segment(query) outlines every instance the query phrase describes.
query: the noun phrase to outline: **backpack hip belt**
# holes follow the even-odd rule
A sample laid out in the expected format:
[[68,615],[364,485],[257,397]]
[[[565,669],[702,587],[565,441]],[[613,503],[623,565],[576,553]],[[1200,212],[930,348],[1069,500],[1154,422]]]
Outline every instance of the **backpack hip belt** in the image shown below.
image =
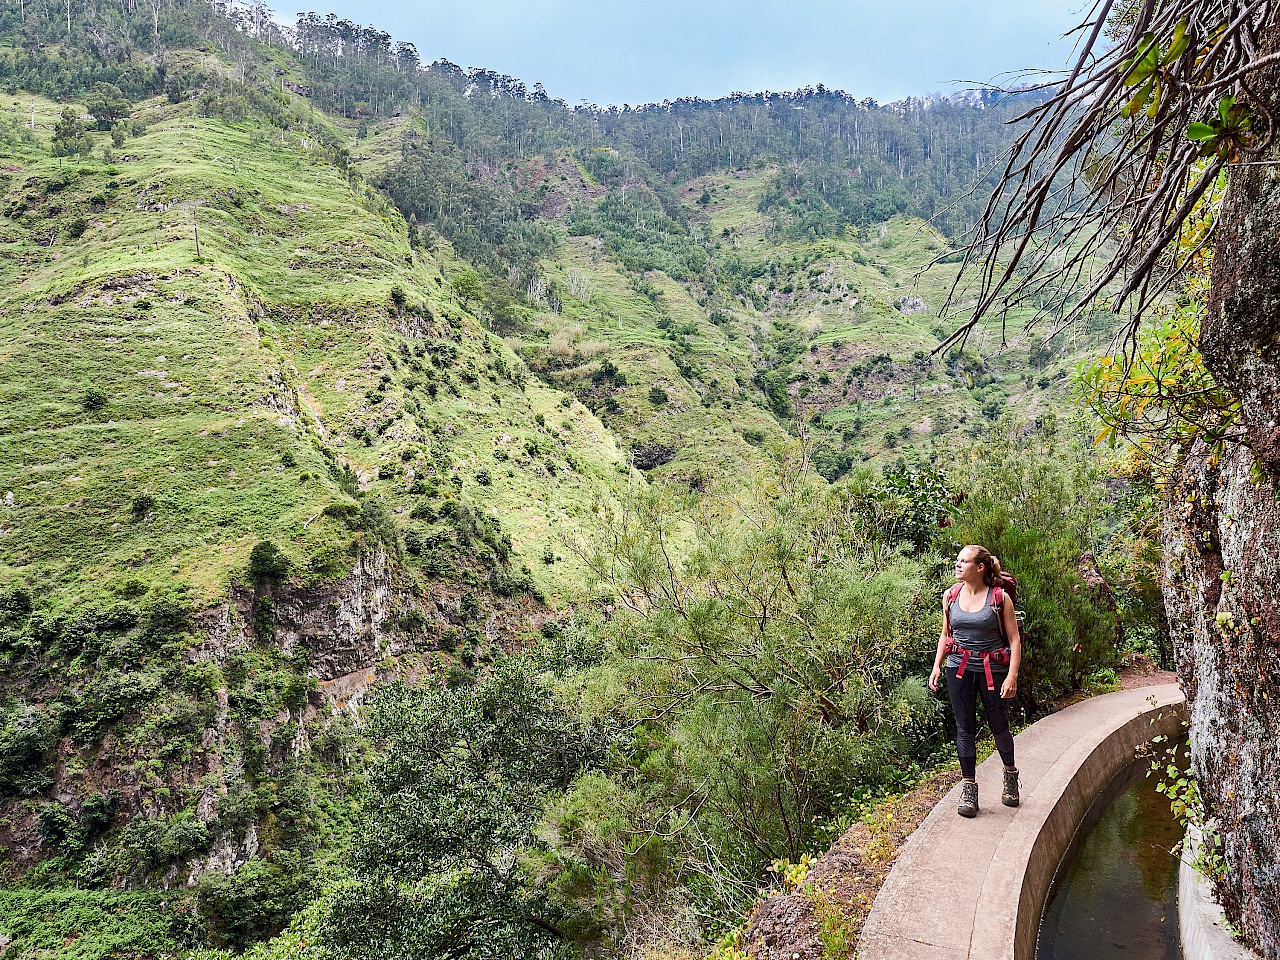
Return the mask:
[[[970,659],[975,654],[982,658],[988,690],[995,690],[991,665],[993,661],[997,666],[1010,664],[1012,651],[1009,646],[993,651],[977,651],[966,649],[958,644],[951,633],[950,606],[957,601],[961,590],[961,584],[956,583],[945,594],[944,619],[946,639],[944,654],[958,653],[962,656],[956,676],[961,680]],[[1007,641],[1003,616],[1006,593],[1012,602],[1016,581],[1011,575],[1002,573],[999,582],[990,587],[989,602],[996,613],[998,627],[1001,638]]]
[[982,659],[984,668],[987,688],[990,692],[995,690],[992,668],[992,662],[998,666],[1009,664],[1011,659],[1011,649],[1007,647],[991,651],[975,651],[960,646],[953,638],[949,638],[944,648],[944,655],[955,653],[960,654],[961,658],[956,674],[958,680],[962,679],[971,657],[976,655]]

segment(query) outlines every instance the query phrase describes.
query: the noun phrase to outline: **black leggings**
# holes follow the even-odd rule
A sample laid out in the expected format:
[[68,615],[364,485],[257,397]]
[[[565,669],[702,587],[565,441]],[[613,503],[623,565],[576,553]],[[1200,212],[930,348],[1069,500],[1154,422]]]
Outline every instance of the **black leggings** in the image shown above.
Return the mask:
[[955,714],[957,729],[957,749],[963,777],[970,779],[975,778],[976,764],[976,700],[979,692],[983,700],[988,722],[1001,758],[1006,766],[1014,767],[1014,749],[1013,738],[1009,730],[1006,702],[1000,695],[1000,687],[1007,674],[1002,672],[994,675],[995,691],[987,690],[985,672],[966,671],[962,679],[957,679],[955,668],[947,668],[945,672],[949,697]]

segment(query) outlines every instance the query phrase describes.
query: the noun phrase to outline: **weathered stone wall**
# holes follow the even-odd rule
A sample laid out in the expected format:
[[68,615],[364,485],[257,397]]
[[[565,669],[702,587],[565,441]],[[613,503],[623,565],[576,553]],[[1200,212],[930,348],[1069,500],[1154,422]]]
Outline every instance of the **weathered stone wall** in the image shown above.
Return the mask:
[[[1261,155],[1244,157],[1253,163],[1229,165],[1227,190],[1218,220],[1208,310],[1201,329],[1200,350],[1214,379],[1240,401],[1248,444],[1230,448],[1219,462],[1201,443],[1182,461],[1173,480],[1163,534],[1166,570],[1165,598],[1178,666],[1190,706],[1193,762],[1206,802],[1223,838],[1228,877],[1221,892],[1229,916],[1238,920],[1247,942],[1266,958],[1280,958],[1280,625],[1280,511],[1276,500],[1280,487],[1280,139],[1273,128]],[[1243,97],[1261,112],[1280,119],[1280,62],[1250,73]],[[1280,22],[1273,18],[1259,35],[1259,53],[1264,56],[1280,51]],[[1258,130],[1273,126],[1260,118]]]
[[1275,484],[1254,472],[1251,452],[1238,447],[1216,463],[1201,444],[1186,458],[1172,487],[1163,533],[1166,579],[1165,596],[1180,678],[1189,703],[1193,764],[1212,817],[1222,836],[1229,877],[1220,893],[1229,916],[1240,924],[1248,942],[1266,958],[1280,957],[1280,601],[1280,505]]

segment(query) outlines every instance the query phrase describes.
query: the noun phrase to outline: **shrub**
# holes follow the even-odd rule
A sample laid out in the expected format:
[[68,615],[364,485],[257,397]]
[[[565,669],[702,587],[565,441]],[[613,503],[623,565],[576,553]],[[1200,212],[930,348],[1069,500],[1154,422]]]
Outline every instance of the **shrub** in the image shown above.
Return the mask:
[[189,621],[190,611],[185,601],[175,596],[159,597],[153,603],[148,615],[147,634],[154,639],[175,635],[186,630]]
[[55,802],[42,807],[37,819],[37,827],[42,840],[47,843],[72,851],[78,851],[83,845],[85,838],[79,824],[69,810],[61,803]]
[[109,400],[108,395],[102,390],[96,387],[90,387],[83,392],[80,399],[80,403],[83,409],[88,412],[95,412],[105,407]]
[[346,571],[350,565],[353,544],[346,544],[339,542],[328,542],[318,547],[308,560],[308,568],[312,573],[322,576],[330,576]]
[[490,472],[485,469],[480,469],[475,473],[475,478],[478,483],[483,486],[489,486],[492,482],[492,478]]
[[330,503],[323,508],[322,515],[336,519],[351,525],[356,521],[360,513],[360,508],[357,503],[349,501]]
[[95,792],[90,794],[81,801],[79,819],[89,840],[109,827],[119,807],[120,797],[118,791],[112,790],[107,793]]
[[655,406],[663,406],[668,402],[669,398],[667,392],[661,386],[654,386],[649,391],[648,398],[651,404]]
[[89,223],[87,219],[83,216],[78,216],[69,222],[66,228],[67,237],[71,240],[79,240],[88,229]]
[[45,757],[55,742],[55,731],[48,715],[37,707],[19,703],[0,712],[0,795],[32,795],[43,790],[48,778],[42,775]]
[[274,618],[274,603],[269,595],[263,594],[256,597],[254,601],[254,629],[257,642],[261,644],[269,643],[274,640],[275,635]]
[[117,849],[117,857],[120,865],[126,873],[135,876],[180,859],[209,846],[210,839],[207,827],[190,812],[182,812],[169,819],[135,817],[122,831]]
[[400,538],[390,514],[377,497],[369,496],[362,499],[360,510],[360,524],[363,529],[381,543],[395,556],[399,556],[401,552]]
[[258,541],[251,551],[248,564],[248,576],[257,585],[280,582],[289,574],[289,559],[271,540]]
[[29,616],[33,609],[29,593],[24,587],[16,586],[0,592],[0,624],[12,622]]
[[134,521],[139,521],[143,520],[154,510],[156,503],[154,497],[149,494],[143,493],[134,497],[131,503],[131,514]]
[[277,935],[302,904],[309,889],[302,875],[284,870],[276,863],[254,857],[229,876],[211,872],[202,878],[197,894],[197,909],[209,930],[215,945],[242,950],[255,941]]

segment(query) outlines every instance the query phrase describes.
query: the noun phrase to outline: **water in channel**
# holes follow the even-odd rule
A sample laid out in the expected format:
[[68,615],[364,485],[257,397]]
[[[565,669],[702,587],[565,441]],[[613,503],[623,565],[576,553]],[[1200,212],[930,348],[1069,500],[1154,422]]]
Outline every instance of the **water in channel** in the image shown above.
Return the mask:
[[1073,859],[1058,876],[1054,894],[1042,918],[1036,960],[1181,960],[1177,912],[1178,858],[1169,852],[1182,837],[1182,827],[1170,811],[1168,799],[1155,791],[1156,777],[1146,777],[1147,763],[1138,763],[1107,793],[1115,799],[1101,798],[1093,813],[1102,812],[1080,844]]

